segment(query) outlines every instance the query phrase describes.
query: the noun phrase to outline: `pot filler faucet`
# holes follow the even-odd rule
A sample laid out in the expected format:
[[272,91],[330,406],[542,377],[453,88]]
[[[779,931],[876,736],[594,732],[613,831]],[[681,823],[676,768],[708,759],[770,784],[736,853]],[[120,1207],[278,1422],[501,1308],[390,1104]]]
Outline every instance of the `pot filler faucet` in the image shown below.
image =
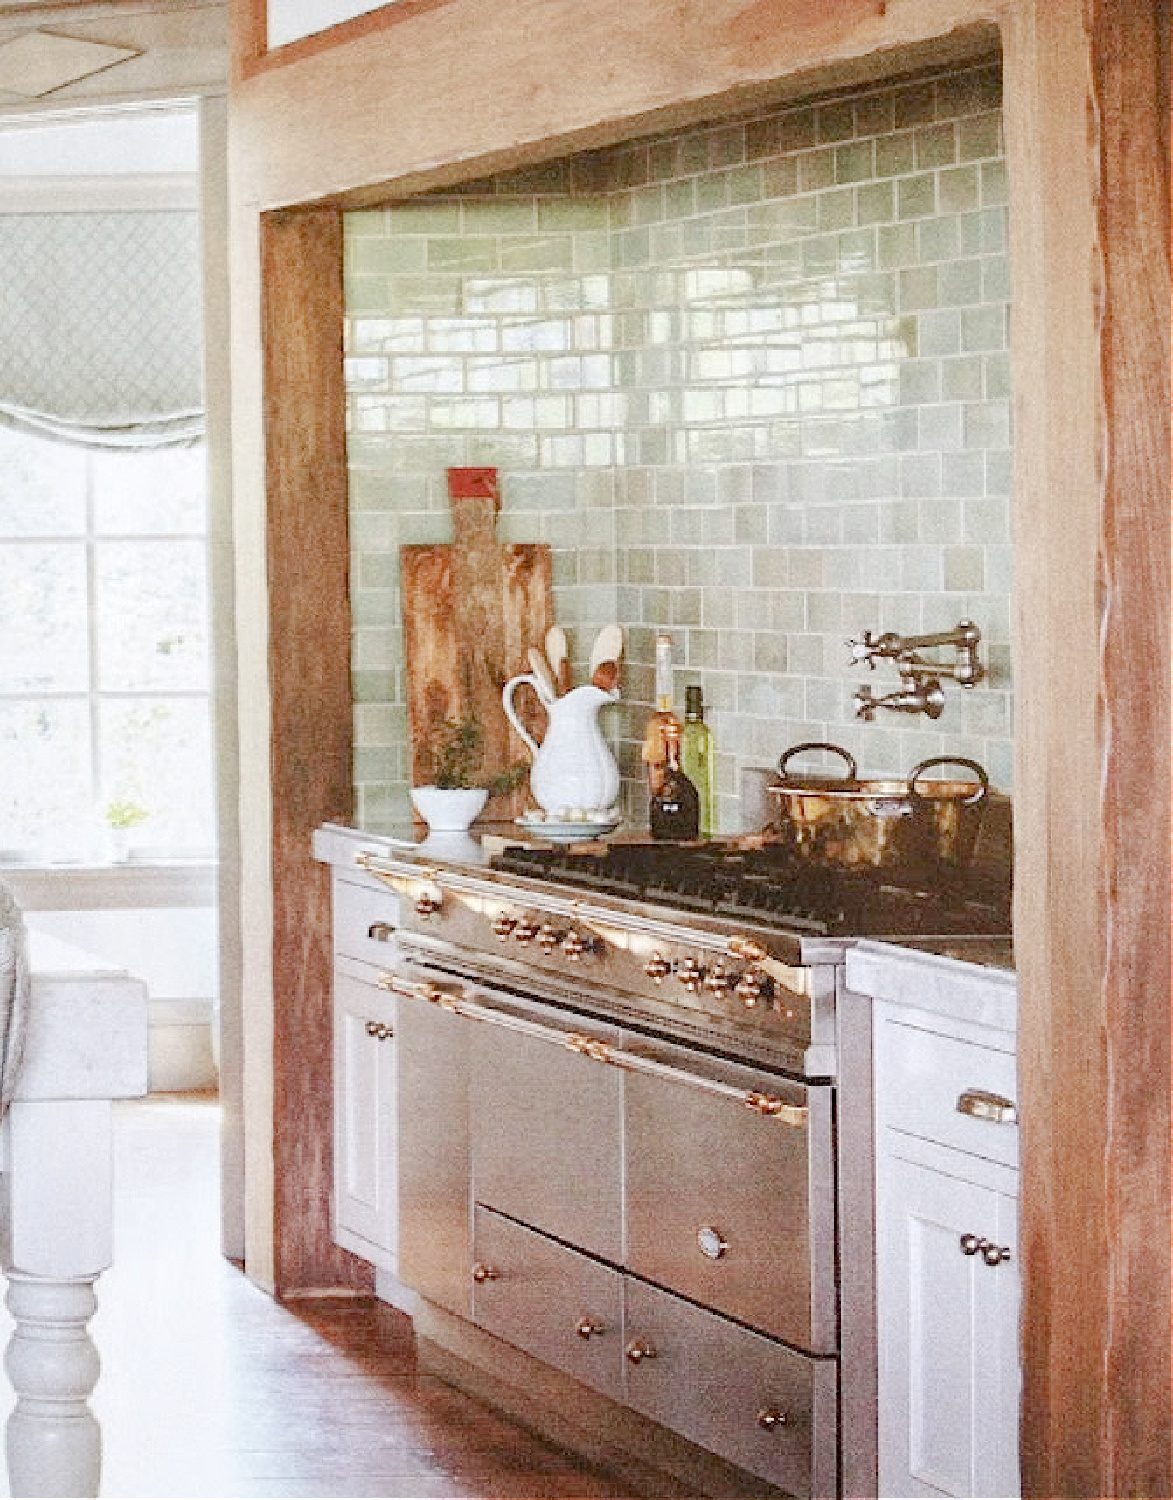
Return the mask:
[[[877,697],[869,685],[862,685],[854,695],[857,716],[871,721],[880,707],[907,713],[923,713],[933,720],[939,718],[946,703],[940,679],[944,676],[970,689],[986,675],[976,656],[981,631],[970,621],[962,620],[953,631],[915,636],[904,636],[890,632],[874,637],[871,631],[865,631],[861,639],[848,641],[852,663],[864,663],[873,671],[877,660],[893,660],[900,674],[901,688],[895,692]],[[928,660],[919,653],[935,648],[954,648],[955,657],[952,663]]]

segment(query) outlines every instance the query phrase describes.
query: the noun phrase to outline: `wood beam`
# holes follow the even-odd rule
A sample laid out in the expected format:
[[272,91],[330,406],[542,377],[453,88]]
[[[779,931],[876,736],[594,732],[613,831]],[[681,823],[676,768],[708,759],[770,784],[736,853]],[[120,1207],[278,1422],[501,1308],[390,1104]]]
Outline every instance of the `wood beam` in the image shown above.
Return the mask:
[[276,981],[273,1051],[274,1283],[278,1295],[303,1294],[334,1286],[371,1287],[370,1270],[333,1244],[328,1217],[332,1194],[332,919],[328,873],[311,856],[311,834],[324,820],[347,821],[352,813],[349,563],[343,369],[342,226],[339,214],[326,210],[270,215],[261,222],[271,717],[273,968]]

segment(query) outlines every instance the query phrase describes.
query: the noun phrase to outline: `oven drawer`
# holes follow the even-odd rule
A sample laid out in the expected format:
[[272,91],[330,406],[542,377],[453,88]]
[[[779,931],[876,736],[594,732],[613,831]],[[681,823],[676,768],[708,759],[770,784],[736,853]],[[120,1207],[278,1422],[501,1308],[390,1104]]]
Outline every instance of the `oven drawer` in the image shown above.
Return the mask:
[[628,1278],[625,1290],[625,1386],[628,1405],[796,1497],[835,1495],[836,1367],[834,1361],[804,1356],[663,1291]]
[[884,1082],[875,1103],[879,1124],[1014,1168],[1018,1166],[1018,1130],[1012,1110],[1017,1096],[1016,1055],[945,1035],[907,1021],[908,1009],[900,1006],[895,1014],[881,1002],[875,1007],[875,1076]]
[[333,884],[333,940],[335,953],[385,966],[394,963],[396,954],[395,935],[398,914],[398,898],[384,886],[377,887],[336,875]]
[[626,1265],[638,1274],[814,1353],[833,1354],[837,1347],[831,1090],[768,1079],[769,1092],[807,1109],[805,1122],[758,1114],[737,1101],[682,1082],[630,1073],[625,1080]]
[[[622,1074],[563,1044],[564,1020],[537,1037],[492,1024],[476,1025],[473,1037],[471,1099],[473,1188],[475,1200],[611,1262],[622,1259]],[[590,1034],[602,1040],[610,1035],[606,1028],[592,1025]]]
[[613,1399],[623,1400],[622,1337],[622,1274],[479,1206],[475,1213],[473,1283],[473,1319],[479,1326]]

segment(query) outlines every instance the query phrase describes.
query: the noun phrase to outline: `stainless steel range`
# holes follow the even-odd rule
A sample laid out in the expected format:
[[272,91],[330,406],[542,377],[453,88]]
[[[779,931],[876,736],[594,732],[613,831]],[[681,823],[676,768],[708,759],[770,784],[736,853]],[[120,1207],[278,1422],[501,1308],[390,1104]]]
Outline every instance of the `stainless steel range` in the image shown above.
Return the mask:
[[[473,1023],[471,1166],[473,1233],[469,1311],[475,1323],[794,1495],[842,1494],[842,1431],[861,1388],[844,1362],[844,1308],[866,1302],[870,1287],[844,1284],[870,1258],[870,1198],[853,1207],[851,1184],[862,1181],[852,1117],[871,1112],[869,1098],[840,1098],[844,1038],[840,999],[842,956],[858,936],[1005,934],[1009,929],[1009,883],[964,872],[923,884],[876,871],[824,866],[764,838],[688,844],[505,845],[486,867],[430,863],[424,853],[364,854],[358,862],[400,896],[396,962],[382,982],[402,999]],[[411,1284],[414,1232],[405,1213],[401,1256]],[[423,1100],[442,1083],[420,1082],[426,1046],[409,1081]],[[550,1285],[576,1289],[567,1306],[550,1304]],[[434,1193],[420,1187],[420,1219],[434,1213]]]

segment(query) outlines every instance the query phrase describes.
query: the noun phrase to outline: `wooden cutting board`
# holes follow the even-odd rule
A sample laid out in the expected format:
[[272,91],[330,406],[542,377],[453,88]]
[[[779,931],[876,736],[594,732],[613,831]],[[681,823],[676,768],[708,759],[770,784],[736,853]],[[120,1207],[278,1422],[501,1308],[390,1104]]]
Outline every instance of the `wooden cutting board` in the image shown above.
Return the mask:
[[[497,471],[490,468],[449,469],[448,482],[455,532],[455,543],[405,546],[400,550],[413,786],[429,781],[428,750],[436,721],[472,715],[484,733],[484,775],[492,776],[529,757],[504,716],[500,695],[507,679],[528,669],[527,648],[541,645],[553,619],[551,558],[548,544],[498,542],[495,526],[500,506]],[[490,799],[485,818],[515,818],[526,805],[526,782],[514,793]],[[531,705],[538,739],[544,732],[545,716],[536,704]],[[521,692],[517,703],[529,709],[530,694]]]

